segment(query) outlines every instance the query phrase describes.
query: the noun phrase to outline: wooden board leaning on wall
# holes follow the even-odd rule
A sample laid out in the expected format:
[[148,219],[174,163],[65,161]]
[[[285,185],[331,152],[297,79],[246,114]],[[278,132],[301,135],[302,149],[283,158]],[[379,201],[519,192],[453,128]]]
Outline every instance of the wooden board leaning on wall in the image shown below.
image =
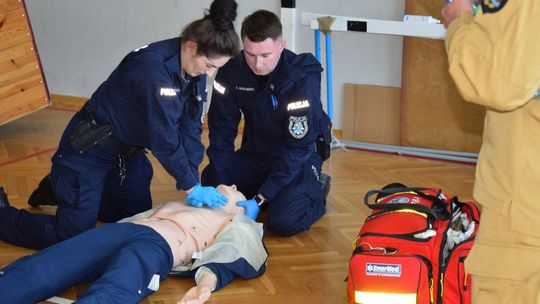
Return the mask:
[[29,18],[23,1],[13,0],[0,0],[0,125],[4,124],[50,105],[50,100],[44,76],[34,40]]
[[[447,57],[443,40],[438,40],[404,37],[402,79],[401,120],[401,145],[446,150],[469,152],[478,152],[481,144],[481,139],[485,111],[484,108],[464,101],[457,90],[448,72]],[[441,0],[433,1],[422,1],[406,0],[406,15],[423,15],[432,16],[437,19],[442,20],[440,12],[445,2]]]

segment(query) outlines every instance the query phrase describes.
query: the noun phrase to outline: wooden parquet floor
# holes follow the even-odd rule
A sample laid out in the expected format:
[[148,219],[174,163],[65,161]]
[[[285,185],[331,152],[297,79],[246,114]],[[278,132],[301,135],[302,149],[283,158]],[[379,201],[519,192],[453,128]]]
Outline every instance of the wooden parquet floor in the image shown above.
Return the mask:
[[[434,186],[443,188],[446,192],[457,195],[463,200],[471,200],[474,172],[474,166],[470,165],[356,150],[335,149],[331,159],[324,164],[324,171],[333,177],[327,207],[327,214],[308,231],[291,238],[278,237],[270,232],[265,235],[265,242],[270,254],[267,271],[262,277],[250,280],[238,280],[221,290],[214,293],[208,303],[290,303],[346,303],[346,277],[352,242],[369,211],[363,204],[363,196],[368,190],[380,188],[390,182],[399,182],[412,186]],[[6,189],[11,205],[28,209],[32,212],[54,213],[54,207],[30,208],[27,204],[28,197],[41,179],[50,169],[50,158],[56,149],[62,131],[73,114],[73,110],[53,107],[35,113],[0,127],[0,185]],[[159,291],[142,302],[156,304],[175,303],[194,284],[191,279],[169,278],[162,283]],[[154,166],[154,176],[152,184],[152,192],[155,204],[184,198],[174,187],[174,181],[162,168],[156,160],[152,159]],[[0,241],[0,265],[5,265],[24,255],[30,254],[32,250],[17,247]],[[66,291],[59,296],[75,300],[76,293],[86,286],[77,286]],[[208,162],[205,158],[202,168]]]

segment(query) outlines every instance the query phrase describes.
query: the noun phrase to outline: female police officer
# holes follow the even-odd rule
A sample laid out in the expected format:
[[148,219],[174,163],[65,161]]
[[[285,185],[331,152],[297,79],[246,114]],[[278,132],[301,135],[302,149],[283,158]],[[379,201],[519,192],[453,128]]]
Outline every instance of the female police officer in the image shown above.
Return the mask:
[[[233,27],[237,5],[234,0],[214,0],[207,15],[191,23],[183,30],[181,37],[162,41],[143,46],[129,53],[70,122],[64,132],[57,151],[53,157],[50,181],[58,205],[56,217],[29,213],[9,206],[0,209],[0,239],[22,246],[40,249],[94,227],[97,219],[111,221],[151,208],[150,185],[152,170],[148,160],[142,151],[149,149],[167,171],[175,178],[177,189],[187,191],[187,201],[194,206],[205,205],[219,207],[228,200],[213,187],[201,187],[198,181],[198,167],[203,158],[204,148],[200,140],[203,104],[206,100],[206,73],[211,74],[239,52],[239,39]],[[101,205],[102,192],[108,197]]]

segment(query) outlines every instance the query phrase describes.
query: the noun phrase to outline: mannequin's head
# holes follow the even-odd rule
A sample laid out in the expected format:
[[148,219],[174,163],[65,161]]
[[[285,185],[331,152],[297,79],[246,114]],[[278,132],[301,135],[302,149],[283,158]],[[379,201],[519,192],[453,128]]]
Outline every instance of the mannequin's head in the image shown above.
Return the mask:
[[244,208],[236,205],[237,202],[246,200],[246,198],[241,192],[237,190],[236,186],[234,185],[229,186],[221,184],[216,187],[219,192],[228,198],[228,202],[223,208],[226,212],[236,214],[244,214]]

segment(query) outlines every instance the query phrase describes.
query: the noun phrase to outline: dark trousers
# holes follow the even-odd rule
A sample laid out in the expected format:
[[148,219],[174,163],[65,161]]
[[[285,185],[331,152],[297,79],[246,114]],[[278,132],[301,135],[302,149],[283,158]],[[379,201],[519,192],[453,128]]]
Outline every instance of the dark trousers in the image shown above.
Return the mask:
[[[292,182],[280,191],[269,203],[266,210],[268,217],[268,228],[284,236],[291,236],[307,229],[325,213],[325,202],[323,192],[318,179],[321,169],[322,162],[318,154],[314,153],[303,165],[299,173],[293,178]],[[238,189],[249,199],[256,195],[259,189],[269,174],[273,163],[267,159],[261,159],[240,150],[234,153],[230,171],[225,174],[227,177],[217,173],[212,164],[208,165],[203,171],[201,179],[202,184],[215,186],[224,182],[236,185]]]
[[154,275],[159,275],[158,281],[166,278],[172,267],[173,261],[172,253],[166,241],[152,229],[146,226],[129,223],[118,224],[114,223],[95,228],[33,254],[19,259],[0,270],[0,303],[35,303],[53,296],[74,285],[87,282],[92,282],[91,286],[78,297],[77,303],[137,303],[155,291],[147,288]]
[[121,185],[119,175],[119,156],[114,152],[95,146],[80,154],[72,149],[69,143],[69,137],[79,119],[77,113],[67,127],[60,142],[59,148],[52,159],[51,182],[58,204],[55,216],[36,214],[10,207],[0,208],[0,239],[21,246],[37,249],[41,249],[78,234],[95,226],[97,220],[111,222],[150,209],[152,205],[150,190],[150,184],[153,173],[150,161],[144,154],[140,153],[125,159],[126,177]]

